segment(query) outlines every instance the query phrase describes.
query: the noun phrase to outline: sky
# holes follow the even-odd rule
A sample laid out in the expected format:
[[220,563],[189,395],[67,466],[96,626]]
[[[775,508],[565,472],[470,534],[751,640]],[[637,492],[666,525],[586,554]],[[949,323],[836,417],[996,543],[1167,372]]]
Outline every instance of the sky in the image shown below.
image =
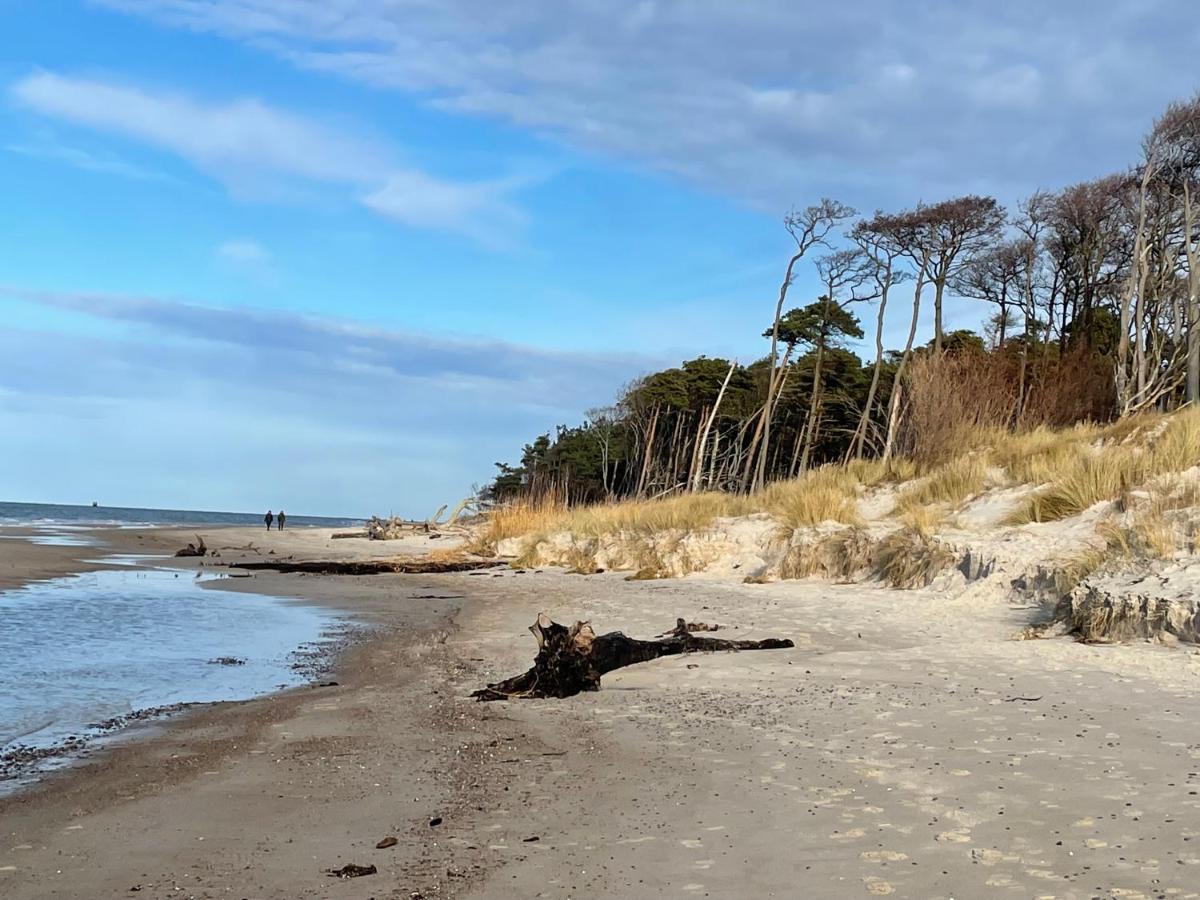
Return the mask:
[[[465,496],[532,437],[608,403],[633,377],[702,354],[750,361],[761,355],[790,241],[780,222],[787,210],[833,196],[867,213],[980,192],[1012,204],[1030,193],[1102,175],[1135,162],[1141,136],[1166,104],[1199,88],[1200,24],[1157,0],[826,4],[792,0],[153,0],[0,0],[0,499],[259,511],[282,506],[295,514],[424,516]],[[947,327],[976,327],[978,307],[951,302]],[[792,288],[797,305],[817,296],[810,265]],[[886,329],[889,346],[903,344],[902,310]]]

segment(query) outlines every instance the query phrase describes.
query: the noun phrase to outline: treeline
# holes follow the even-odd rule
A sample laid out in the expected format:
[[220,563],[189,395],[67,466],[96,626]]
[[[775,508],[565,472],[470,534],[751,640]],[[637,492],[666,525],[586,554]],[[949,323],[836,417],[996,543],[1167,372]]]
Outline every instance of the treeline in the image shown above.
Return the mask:
[[[793,242],[767,331],[767,355],[748,365],[702,357],[631,383],[611,408],[593,411],[580,427],[563,427],[526,445],[519,465],[497,464],[501,472],[484,494],[491,501],[550,495],[573,503],[697,490],[749,491],[831,461],[902,454],[933,460],[963,435],[990,428],[1018,429],[1100,419],[1200,401],[1200,96],[1169,107],[1142,142],[1142,159],[1131,170],[1049,192],[1039,192],[1007,211],[993,197],[965,196],[898,212],[863,215],[830,199],[788,216],[783,223]],[[984,334],[946,330],[944,310],[950,303],[986,305]],[[798,266],[812,262],[821,285],[820,296],[801,306],[788,303]],[[885,350],[882,329],[889,304],[908,307],[905,346]],[[865,363],[846,348],[869,333],[875,352]],[[918,325],[924,305],[932,303],[933,334],[918,341]]]

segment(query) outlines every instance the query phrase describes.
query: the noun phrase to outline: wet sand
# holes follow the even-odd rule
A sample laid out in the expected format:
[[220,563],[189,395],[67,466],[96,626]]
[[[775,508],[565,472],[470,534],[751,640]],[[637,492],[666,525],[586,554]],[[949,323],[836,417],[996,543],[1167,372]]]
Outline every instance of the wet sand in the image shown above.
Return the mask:
[[[371,636],[352,645],[336,663],[330,687],[309,686],[253,701],[214,705],[145,730],[71,769],[50,776],[38,786],[0,800],[0,894],[7,898],[144,896],[155,897],[274,897],[377,896],[383,887],[436,894],[447,877],[466,882],[479,874],[479,863],[444,840],[445,830],[428,825],[435,816],[452,822],[487,766],[460,752],[463,744],[475,744],[476,716],[460,717],[443,686],[457,665],[444,642],[462,596],[436,578],[323,578],[262,574],[210,583],[210,589],[284,595],[351,612],[372,629]],[[341,883],[322,873],[349,863],[377,865],[378,875]],[[120,539],[159,550],[178,543],[173,535],[120,535]],[[399,839],[396,848],[376,851],[375,844],[390,835]],[[297,553],[297,540],[285,546]]]
[[[618,573],[591,577],[507,572],[502,575],[319,577],[268,575],[224,581],[216,589],[280,593],[356,611],[380,630],[341,659],[334,688],[311,688],[195,714],[0,805],[0,894],[12,898],[129,896],[172,897],[709,897],[1196,897],[1200,880],[1200,743],[1192,714],[1200,657],[1190,647],[1088,647],[1065,640],[1012,641],[1030,611],[1003,603],[817,582],[749,585],[713,578],[627,583]],[[526,627],[543,608],[565,623],[577,617],[642,638],[664,631],[679,616],[730,626],[721,636],[793,638],[795,650],[668,658],[607,675],[600,692],[563,700],[478,704],[465,698],[470,689],[526,668],[534,652]],[[349,862],[379,867],[375,875],[340,882],[321,873]],[[390,834],[399,840],[391,850],[373,847]]]

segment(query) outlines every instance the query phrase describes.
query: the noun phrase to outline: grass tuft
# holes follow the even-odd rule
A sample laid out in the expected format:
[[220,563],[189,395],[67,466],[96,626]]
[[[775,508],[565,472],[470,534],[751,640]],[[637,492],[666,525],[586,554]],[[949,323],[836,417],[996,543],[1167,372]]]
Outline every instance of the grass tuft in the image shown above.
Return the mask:
[[936,576],[950,567],[955,561],[955,554],[938,540],[915,529],[906,527],[891,533],[878,544],[874,554],[874,565],[879,576],[894,588],[909,589],[928,586]]
[[[1052,521],[1076,515],[1098,503],[1118,500],[1151,480],[1181,472],[1200,464],[1200,409],[1190,408],[1168,416],[1153,414],[1134,417],[1094,431],[1099,444],[1085,447],[1078,439],[1074,450],[1043,459],[1041,465],[1049,483],[1009,517],[1008,524]],[[1089,429],[1076,429],[1080,435],[1089,435]]]
[[988,472],[988,462],[985,456],[976,453],[959,457],[936,468],[910,488],[902,493],[897,502],[896,511],[903,513],[940,503],[956,506],[984,490]]
[[861,520],[855,505],[861,468],[857,472],[852,468],[831,465],[814,470],[797,479],[772,484],[753,499],[785,527],[792,530],[832,522],[844,524],[858,524]]

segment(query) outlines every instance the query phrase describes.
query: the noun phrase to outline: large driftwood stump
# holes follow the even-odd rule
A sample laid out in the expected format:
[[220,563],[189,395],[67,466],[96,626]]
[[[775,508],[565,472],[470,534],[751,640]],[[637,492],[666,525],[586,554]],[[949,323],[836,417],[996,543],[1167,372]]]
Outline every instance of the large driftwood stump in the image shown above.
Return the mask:
[[791,648],[795,645],[790,639],[732,640],[695,637],[683,618],[677,619],[677,627],[660,640],[649,641],[633,639],[618,631],[597,636],[588,622],[577,622],[569,628],[551,620],[547,614],[542,613],[530,628],[539,646],[533,667],[522,674],[473,692],[472,697],[484,701],[524,698],[565,698],[581,692],[599,690],[601,675],[616,669],[666,656],[697,652],[779,649]]
[[176,557],[203,557],[207,555],[208,550],[203,537],[197,534],[197,538],[198,544],[188,543],[186,547],[179,550],[173,555]]

